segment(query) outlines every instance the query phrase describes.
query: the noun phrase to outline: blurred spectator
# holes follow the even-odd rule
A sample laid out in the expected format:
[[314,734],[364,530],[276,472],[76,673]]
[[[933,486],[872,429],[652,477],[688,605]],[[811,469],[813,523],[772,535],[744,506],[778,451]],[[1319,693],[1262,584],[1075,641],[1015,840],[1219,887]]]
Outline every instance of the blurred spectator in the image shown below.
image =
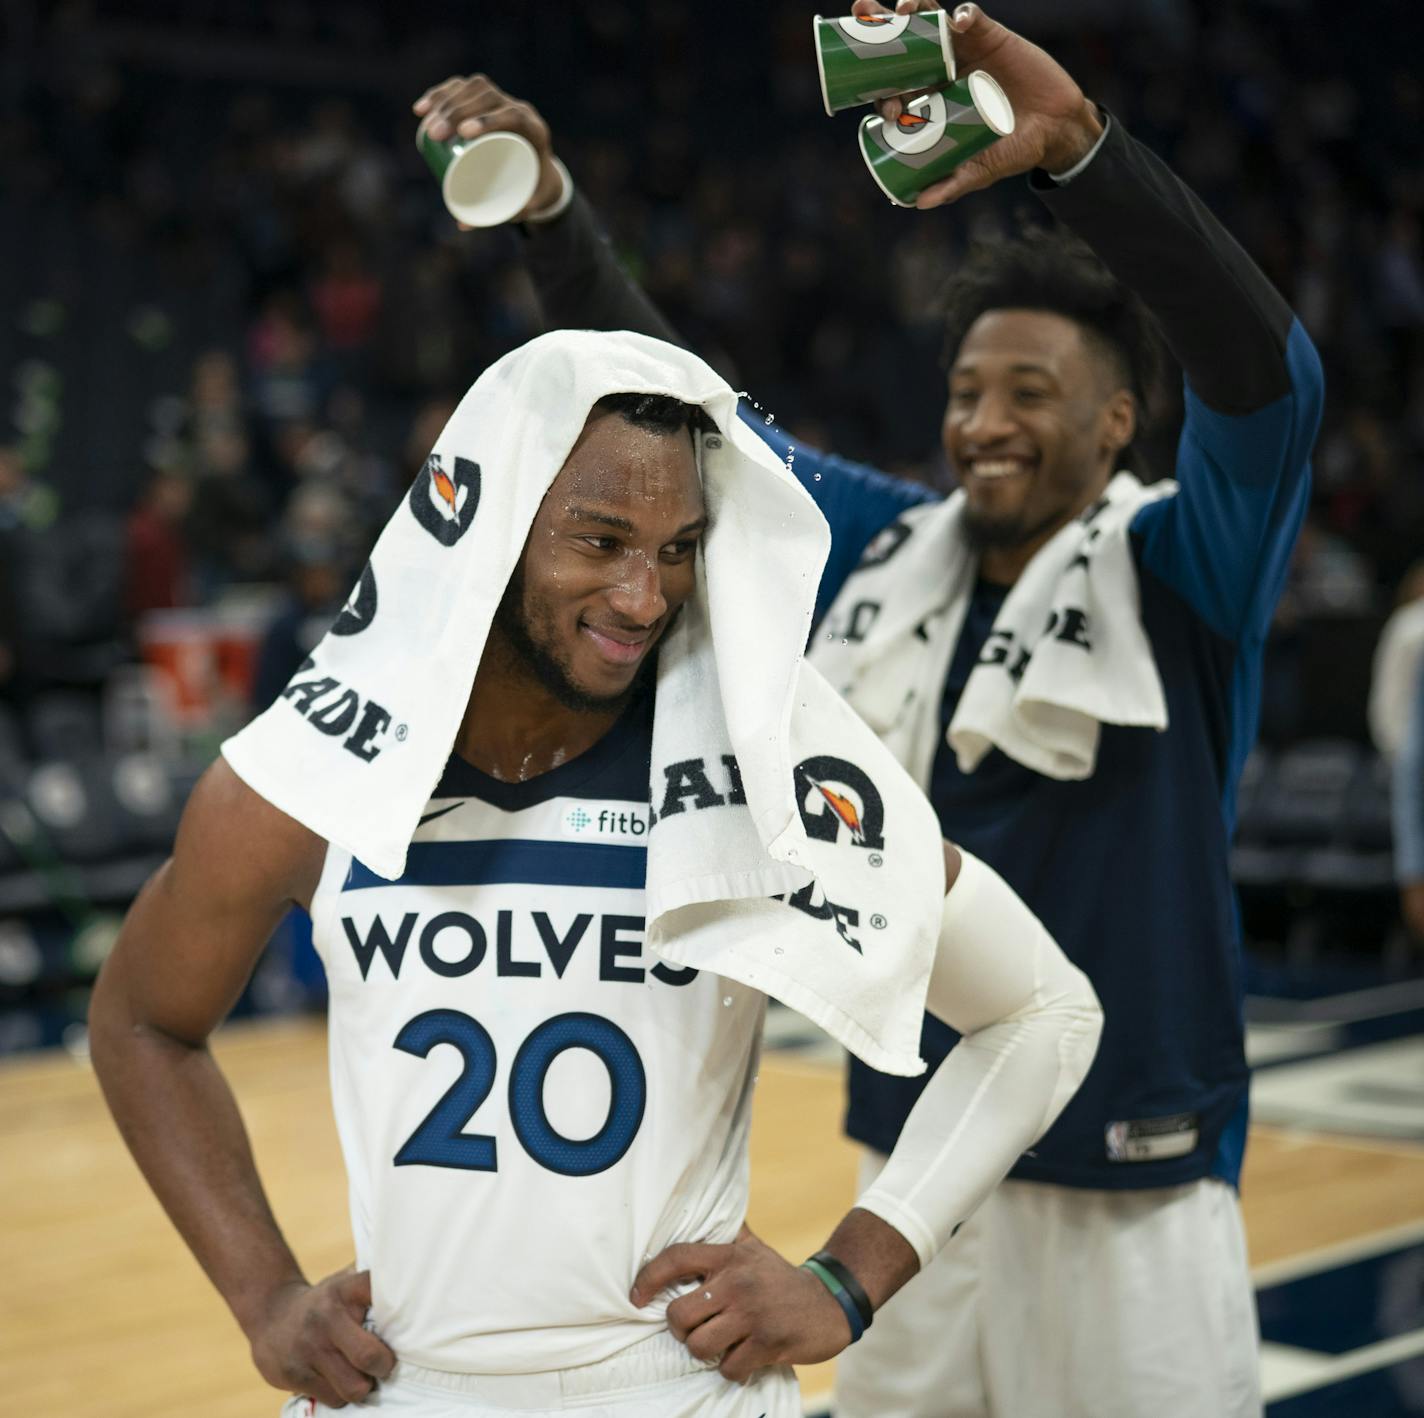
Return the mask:
[[213,437],[227,434],[246,435],[247,426],[236,362],[224,350],[207,350],[194,361],[189,397],[189,438],[194,448],[203,449]]
[[1376,258],[1374,274],[1379,315],[1389,338],[1395,406],[1402,402],[1410,374],[1424,351],[1424,257],[1420,252],[1421,232],[1417,213],[1401,205],[1390,213]]
[[[892,209],[878,198],[839,125],[824,120],[800,22],[778,10],[765,37],[729,71],[716,46],[698,44],[694,8],[643,3],[571,10],[564,25],[452,26],[443,5],[266,4],[149,8],[178,17],[186,53],[241,49],[243,80],[165,71],[161,45],[146,65],[116,64],[104,6],[41,6],[13,64],[24,77],[0,121],[0,156],[18,222],[0,223],[0,272],[19,273],[19,318],[0,339],[0,376],[20,391],[0,440],[14,439],[48,487],[0,469],[0,617],[27,621],[31,579],[65,562],[51,546],[22,559],[14,538],[37,546],[63,499],[67,527],[136,518],[123,584],[142,602],[178,594],[155,549],[174,533],[140,471],[160,461],[190,470],[189,583],[198,605],[283,572],[278,535],[289,501],[313,483],[335,487],[348,512],[343,548],[370,537],[479,369],[537,329],[511,232],[457,233],[413,149],[409,91],[476,67],[544,110],[578,185],[610,220],[614,244],[690,342],[787,426],[807,429],[842,452],[943,483],[946,473],[931,433],[942,398],[937,292],[969,239],[1011,229],[1034,204],[1011,183],[928,218]],[[1293,301],[1322,350],[1331,397],[1319,447],[1315,504],[1278,624],[1275,664],[1285,668],[1314,623],[1384,601],[1424,544],[1424,178],[1418,153],[1424,86],[1405,57],[1424,43],[1424,6],[1359,0],[1349,45],[1329,45],[1325,0],[1295,0],[1283,26],[1279,0],[1155,0],[1121,8],[1110,29],[1062,21],[1053,42],[1082,83],[1193,180]],[[382,58],[341,83],[318,60],[326,42]],[[1286,667],[1276,678],[1282,707],[1300,690]],[[63,620],[88,593],[65,587],[58,596]],[[769,157],[749,167],[732,156],[751,144]],[[34,621],[57,630],[50,605]]]
[[331,482],[314,480],[295,490],[284,513],[282,539],[288,554],[301,565],[330,558],[348,566],[363,558],[365,551],[361,528],[350,502],[340,488]]
[[55,582],[44,574],[53,559],[45,554],[58,509],[53,491],[31,479],[18,447],[0,445],[0,698],[17,702],[28,696],[44,666],[52,660],[46,634],[63,615],[45,618],[42,602],[47,593],[65,596],[62,580]]
[[1341,537],[1323,527],[1317,517],[1307,517],[1295,547],[1276,617],[1277,626],[1289,627],[1312,617],[1355,613],[1369,610],[1374,602],[1374,577],[1368,563]]
[[1374,656],[1368,706],[1370,731],[1376,747],[1386,758],[1394,758],[1403,744],[1414,702],[1415,691],[1424,662],[1424,562],[1415,562],[1401,584],[1395,609],[1382,629]]
[[240,430],[231,429],[209,433],[199,445],[194,465],[194,503],[191,516],[191,544],[201,600],[210,601],[234,582],[257,580],[270,575],[275,564],[270,527],[274,513],[272,498],[253,468],[250,441]]
[[248,334],[248,359],[256,414],[270,426],[314,417],[322,404],[324,378],[320,368],[317,336],[295,294],[285,290],[268,298]]
[[[1372,609],[1375,600],[1374,575],[1367,562],[1340,537],[1322,527],[1318,514],[1308,515],[1292,555],[1283,591],[1277,606],[1263,664],[1260,736],[1265,742],[1284,743],[1311,732],[1320,732],[1320,705],[1315,702],[1315,682],[1310,674],[1312,641],[1319,639],[1321,627],[1337,622],[1348,626]],[[1363,701],[1364,685],[1355,690]]]
[[22,627],[18,589],[14,560],[7,545],[8,535],[0,530],[0,699],[15,698],[18,688],[20,669],[20,639]]
[[26,531],[37,534],[52,525],[58,512],[57,501],[52,491],[30,477],[19,447],[0,445],[0,531]]
[[329,627],[343,603],[351,580],[349,564],[334,544],[314,539],[302,539],[293,547],[286,596],[260,643],[253,684],[251,706],[254,714],[270,706]]
[[321,335],[328,350],[350,362],[370,345],[383,300],[380,283],[367,267],[357,243],[345,240],[332,247],[326,256],[323,270],[312,287],[311,300]]
[[439,434],[454,412],[458,401],[451,398],[436,398],[428,401],[417,411],[405,440],[402,463],[402,482],[407,485],[418,475]]
[[187,524],[194,500],[190,477],[174,469],[158,469],[150,478],[141,500],[127,521],[125,546],[126,576],[125,606],[132,623],[149,610],[181,608],[192,603],[191,565]]

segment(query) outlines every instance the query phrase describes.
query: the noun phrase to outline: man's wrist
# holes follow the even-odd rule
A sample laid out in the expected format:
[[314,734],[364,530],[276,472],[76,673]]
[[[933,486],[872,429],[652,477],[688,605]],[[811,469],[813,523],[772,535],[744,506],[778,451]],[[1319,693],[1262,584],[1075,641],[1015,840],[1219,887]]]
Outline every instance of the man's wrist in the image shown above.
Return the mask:
[[558,179],[558,186],[551,196],[547,191],[535,194],[542,200],[522,218],[522,222],[538,224],[549,222],[563,214],[571,203],[573,195],[573,183],[567,168],[557,156],[551,156],[550,163]]
[[1083,107],[1078,117],[1065,125],[1055,137],[1053,145],[1045,151],[1041,166],[1053,179],[1061,181],[1076,173],[1077,169],[1091,156],[1106,134],[1106,123],[1094,103],[1084,97]]
[[310,1283],[293,1261],[293,1268],[283,1270],[264,1280],[244,1283],[239,1290],[225,1296],[230,1310],[243,1333],[252,1341],[271,1318],[281,1298],[289,1293],[310,1289]]
[[845,1317],[849,1328],[852,1344],[858,1342],[871,1323],[873,1312],[862,1290],[846,1268],[823,1251],[803,1262],[800,1268],[815,1277],[837,1303]]
[[911,1243],[886,1221],[865,1209],[857,1207],[851,1210],[827,1240],[824,1249],[834,1256],[854,1274],[872,1308],[876,1309],[919,1270],[919,1259]]

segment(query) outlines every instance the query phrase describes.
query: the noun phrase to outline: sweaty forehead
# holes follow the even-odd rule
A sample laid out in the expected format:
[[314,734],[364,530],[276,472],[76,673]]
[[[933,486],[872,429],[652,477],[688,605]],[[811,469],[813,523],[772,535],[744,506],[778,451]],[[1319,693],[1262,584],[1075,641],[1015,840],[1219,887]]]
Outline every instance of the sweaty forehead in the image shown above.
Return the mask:
[[968,329],[956,354],[953,370],[959,372],[974,369],[1000,369],[1023,365],[1038,365],[1060,375],[1085,361],[1089,352],[1081,327],[1069,317],[1050,311],[1027,309],[1000,309],[986,312],[978,317]]
[[657,505],[681,510],[702,508],[702,495],[690,433],[683,430],[665,433],[635,426],[615,414],[590,421],[551,487],[544,506],[557,508],[575,501],[607,508]]

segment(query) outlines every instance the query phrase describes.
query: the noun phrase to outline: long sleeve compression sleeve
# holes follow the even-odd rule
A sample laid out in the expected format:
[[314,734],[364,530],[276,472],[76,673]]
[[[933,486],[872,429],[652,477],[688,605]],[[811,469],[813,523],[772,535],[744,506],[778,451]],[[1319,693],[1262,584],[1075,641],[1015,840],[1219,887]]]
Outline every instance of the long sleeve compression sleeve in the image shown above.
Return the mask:
[[647,295],[620,267],[608,236],[581,192],[575,190],[567,210],[550,221],[519,226],[522,252],[535,287],[545,328],[550,330],[568,328],[635,331],[686,347],[682,338]]
[[993,869],[961,849],[962,867],[946,899],[941,934],[927,999],[929,1009],[964,1035],[937,1069],[913,1109],[886,1166],[856,1205],[878,1216],[904,1235],[925,1265],[1031,1145],[1047,1130],[1082,1082],[1095,1055],[1103,1017],[1088,978],[1070,963],[1039,921]]

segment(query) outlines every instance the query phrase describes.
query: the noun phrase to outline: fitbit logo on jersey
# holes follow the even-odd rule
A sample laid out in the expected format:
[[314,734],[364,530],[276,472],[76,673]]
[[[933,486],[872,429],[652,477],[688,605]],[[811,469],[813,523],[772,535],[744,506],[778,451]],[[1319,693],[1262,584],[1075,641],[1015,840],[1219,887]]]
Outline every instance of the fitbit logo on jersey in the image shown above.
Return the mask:
[[391,716],[387,710],[331,676],[308,676],[315,666],[314,660],[309,656],[281,694],[314,728],[331,737],[345,736],[342,746],[359,759],[369,763],[382,751]]
[[563,835],[568,838],[642,844],[649,830],[646,806],[625,802],[579,802],[565,812],[561,820]]
[[479,464],[457,456],[450,471],[443,468],[441,455],[431,453],[412,486],[408,499],[409,505],[419,524],[445,547],[453,546],[466,532],[473,521],[480,497],[481,474]]
[[794,770],[798,806],[806,833],[813,840],[832,842],[847,840],[853,845],[872,850],[884,849],[884,808],[882,798],[869,776],[857,766],[845,760],[827,755],[818,755],[803,760]]

